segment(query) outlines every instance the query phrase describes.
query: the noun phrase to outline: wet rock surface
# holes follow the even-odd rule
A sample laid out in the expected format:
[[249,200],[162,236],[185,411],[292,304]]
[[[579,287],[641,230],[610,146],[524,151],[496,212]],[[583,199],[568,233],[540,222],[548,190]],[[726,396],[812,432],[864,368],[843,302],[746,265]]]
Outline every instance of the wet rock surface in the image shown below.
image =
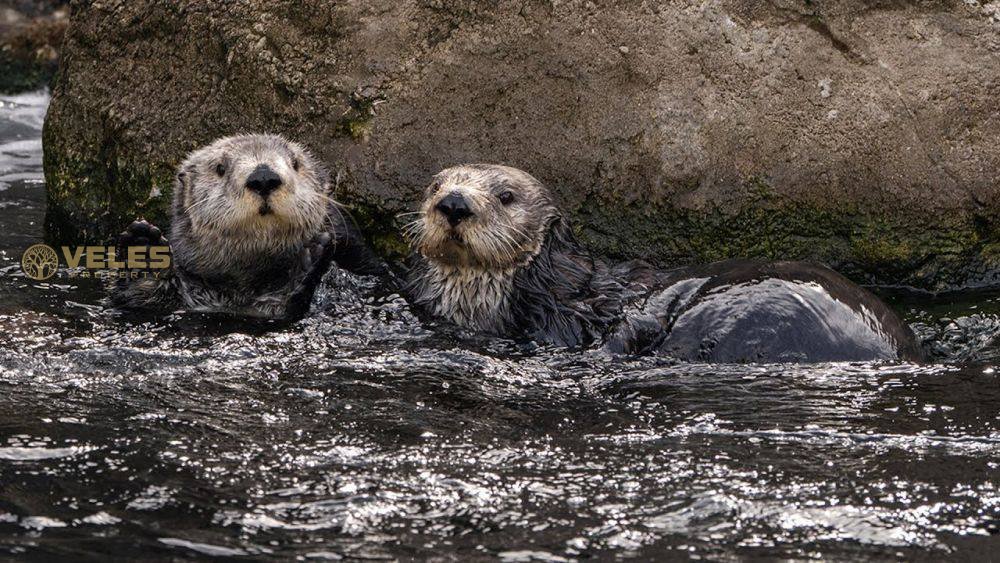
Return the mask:
[[750,2],[737,0],[673,3],[587,1],[482,3],[456,0],[308,2],[250,0],[242,3],[138,1],[76,3],[46,133],[50,239],[100,240],[140,214],[163,221],[173,168],[186,152],[222,134],[251,130],[280,132],[306,142],[331,167],[339,198],[352,205],[381,251],[400,251],[395,214],[409,209],[432,173],[447,165],[470,161],[502,162],[531,171],[558,192],[592,250],[615,257],[643,257],[665,265],[740,256],[820,259],[858,280],[936,288],[993,283],[1000,254],[996,171],[1000,166],[1000,19],[994,2]]

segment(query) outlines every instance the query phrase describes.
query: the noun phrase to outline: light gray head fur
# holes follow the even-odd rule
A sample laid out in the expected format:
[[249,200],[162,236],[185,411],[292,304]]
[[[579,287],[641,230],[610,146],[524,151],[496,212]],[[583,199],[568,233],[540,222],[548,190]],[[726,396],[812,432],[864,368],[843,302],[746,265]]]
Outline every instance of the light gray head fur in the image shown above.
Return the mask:
[[[191,153],[179,167],[174,190],[171,242],[174,259],[178,266],[197,275],[209,277],[225,276],[236,279],[252,279],[261,269],[274,265],[275,258],[293,255],[320,230],[327,215],[329,197],[326,172],[305,147],[276,135],[240,135],[220,139]],[[265,198],[246,187],[248,177],[259,165],[266,165],[281,177],[282,185]]]
[[[539,252],[551,222],[560,214],[548,190],[536,179],[524,171],[501,165],[476,164],[458,166],[441,171],[426,190],[417,221],[411,223],[408,233],[416,250],[431,262],[447,266],[486,271],[501,271],[525,265]],[[459,194],[468,202],[473,215],[453,228],[444,216],[435,209],[440,201],[451,194]]]
[[[514,276],[519,269],[528,265],[541,250],[550,226],[561,215],[549,191],[536,179],[524,171],[500,165],[475,164],[452,167],[437,174],[427,189],[416,220],[409,224],[406,231],[412,246],[427,262],[428,267],[414,287],[417,299],[434,313],[466,327],[501,334],[510,321]],[[436,208],[442,200],[452,194],[462,195],[473,215],[454,226]]]

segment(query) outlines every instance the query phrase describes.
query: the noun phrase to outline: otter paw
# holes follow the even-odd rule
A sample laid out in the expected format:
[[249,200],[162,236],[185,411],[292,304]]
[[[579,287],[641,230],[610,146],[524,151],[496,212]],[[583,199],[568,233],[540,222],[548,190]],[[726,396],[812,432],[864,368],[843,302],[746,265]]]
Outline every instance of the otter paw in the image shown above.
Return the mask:
[[116,249],[117,255],[124,257],[127,256],[129,247],[139,247],[168,246],[168,241],[163,235],[161,230],[144,219],[140,219],[130,224],[128,228],[119,235],[117,240]]
[[309,243],[305,245],[300,253],[301,266],[303,270],[308,272],[322,260],[324,254],[332,241],[332,236],[328,233],[324,232],[314,237]]
[[167,245],[167,241],[163,236],[161,230],[144,219],[140,219],[130,224],[128,228],[119,235],[118,240],[118,247],[124,249],[134,246],[163,246]]

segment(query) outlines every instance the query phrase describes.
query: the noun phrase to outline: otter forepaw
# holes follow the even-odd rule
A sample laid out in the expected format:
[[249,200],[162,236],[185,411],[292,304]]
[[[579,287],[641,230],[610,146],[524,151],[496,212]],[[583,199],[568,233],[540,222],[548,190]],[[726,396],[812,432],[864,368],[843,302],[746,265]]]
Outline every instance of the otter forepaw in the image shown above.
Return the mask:
[[119,235],[118,240],[118,247],[121,249],[126,249],[133,246],[167,246],[167,241],[159,228],[144,219],[140,219],[130,224],[128,228]]
[[[110,277],[111,302],[115,307],[136,308],[163,308],[176,306],[178,302],[178,287],[170,269],[158,269],[152,265],[132,267],[129,263],[129,248],[169,247],[169,243],[160,229],[144,219],[139,219],[128,226],[118,237],[116,243],[116,255],[121,261],[126,262],[126,274]],[[132,275],[142,271],[151,272],[155,270],[155,275]]]
[[321,261],[326,250],[333,240],[331,234],[323,232],[313,238],[308,244],[304,246],[300,254],[301,264],[303,271],[308,272],[317,266]]

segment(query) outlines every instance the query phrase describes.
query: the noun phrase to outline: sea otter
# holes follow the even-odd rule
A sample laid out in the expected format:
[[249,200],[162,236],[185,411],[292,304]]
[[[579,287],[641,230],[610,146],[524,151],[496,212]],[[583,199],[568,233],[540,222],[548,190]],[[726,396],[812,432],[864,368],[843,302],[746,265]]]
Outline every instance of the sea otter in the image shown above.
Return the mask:
[[267,318],[293,317],[303,313],[322,274],[332,261],[344,269],[361,274],[381,274],[384,268],[364,243],[357,227],[345,209],[331,199],[325,170],[304,146],[277,135],[244,135],[221,138],[191,153],[178,168],[175,179],[169,243],[160,230],[144,220],[135,221],[118,238],[118,255],[125,256],[128,247],[168,245],[173,258],[170,270],[159,275],[115,280],[111,289],[111,304],[127,308],[180,308]]
[[464,327],[502,336],[530,338],[540,343],[562,347],[577,347],[600,344],[613,353],[666,355],[684,360],[712,362],[804,362],[893,360],[919,360],[922,354],[912,331],[878,298],[823,265],[799,262],[726,261],[705,266],[659,271],[638,260],[611,267],[590,255],[576,241],[566,219],[548,189],[528,173],[511,167],[480,164],[452,167],[436,175],[427,190],[417,218],[407,228],[416,261],[409,274],[408,292],[419,307]]

